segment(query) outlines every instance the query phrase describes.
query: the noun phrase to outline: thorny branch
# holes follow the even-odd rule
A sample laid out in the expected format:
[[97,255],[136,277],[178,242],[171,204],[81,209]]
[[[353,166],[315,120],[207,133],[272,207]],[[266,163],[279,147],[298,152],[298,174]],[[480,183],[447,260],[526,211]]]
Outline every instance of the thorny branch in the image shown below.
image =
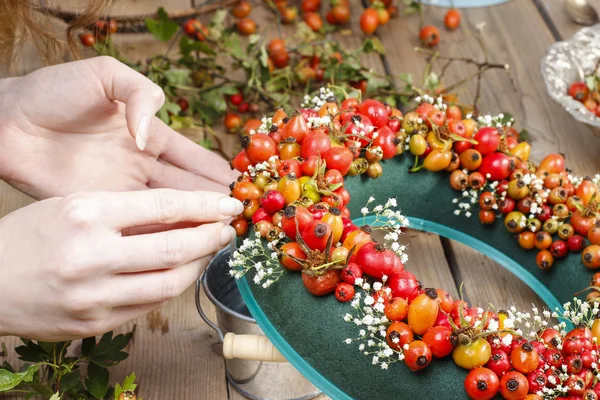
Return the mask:
[[498,69],[505,71],[509,78],[514,91],[517,91],[517,85],[511,73],[509,64],[491,63],[489,62],[487,49],[480,33],[475,35],[484,55],[484,62],[475,59],[466,57],[457,57],[445,56],[436,51],[422,48],[415,48],[416,52],[428,55],[427,59],[428,65],[426,71],[431,69],[432,64],[437,60],[445,61],[441,69],[439,79],[441,82],[449,67],[455,63],[461,63],[476,66],[476,73],[473,74],[445,88],[445,92],[450,92],[467,83],[473,79],[476,79],[476,84],[475,95],[472,106],[474,115],[478,114],[477,106],[481,92],[481,84],[482,76],[487,70]]
[[[187,19],[196,17],[200,15],[212,13],[220,9],[234,5],[239,0],[219,0],[211,3],[202,5],[194,8],[183,11],[169,13],[170,18],[180,23],[184,23]],[[111,17],[117,24],[118,32],[123,33],[140,33],[148,31],[145,23],[145,19],[156,19],[158,14],[146,14],[144,15],[120,16]],[[79,13],[46,6],[43,2],[34,10],[61,20],[67,23],[71,23],[79,17]]]

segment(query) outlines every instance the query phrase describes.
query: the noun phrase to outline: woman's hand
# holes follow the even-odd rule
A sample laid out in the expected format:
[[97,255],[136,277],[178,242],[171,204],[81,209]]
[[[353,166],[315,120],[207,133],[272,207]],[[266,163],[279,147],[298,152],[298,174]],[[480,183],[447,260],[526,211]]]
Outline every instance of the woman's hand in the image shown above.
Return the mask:
[[149,188],[171,188],[185,190],[208,190],[227,193],[227,186],[236,178],[227,162],[220,157],[196,144],[171,129],[154,116],[164,102],[164,95],[161,89],[145,77],[111,57],[99,57],[41,69],[25,77],[0,80],[0,177],[15,187],[38,199],[66,195],[84,190],[128,191]]
[[[67,340],[104,333],[159,306],[163,302],[179,295],[196,280],[212,255],[231,241],[235,234],[232,228],[221,222],[240,213],[244,207],[239,201],[215,192],[192,192],[167,189],[133,192],[92,192],[44,200],[10,214],[0,221],[0,335],[7,334],[45,341]],[[183,221],[187,224],[193,222],[199,226],[134,236],[122,235],[126,229],[139,226],[176,224]]]

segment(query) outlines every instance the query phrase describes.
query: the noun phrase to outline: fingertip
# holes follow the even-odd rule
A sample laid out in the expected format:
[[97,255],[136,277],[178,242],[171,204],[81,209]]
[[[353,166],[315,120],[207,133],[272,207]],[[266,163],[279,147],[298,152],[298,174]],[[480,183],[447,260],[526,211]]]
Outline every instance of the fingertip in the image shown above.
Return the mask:
[[234,198],[230,197],[224,197],[219,200],[218,205],[220,214],[224,216],[233,216],[241,214],[243,212],[244,208],[243,204],[238,200]]
[[221,230],[220,244],[221,246],[225,246],[229,244],[234,240],[235,236],[236,233],[234,228],[229,225],[225,225]]
[[149,127],[150,123],[150,119],[147,115],[143,115],[138,123],[138,127],[135,134],[136,145],[140,151],[144,151],[148,142],[150,131]]

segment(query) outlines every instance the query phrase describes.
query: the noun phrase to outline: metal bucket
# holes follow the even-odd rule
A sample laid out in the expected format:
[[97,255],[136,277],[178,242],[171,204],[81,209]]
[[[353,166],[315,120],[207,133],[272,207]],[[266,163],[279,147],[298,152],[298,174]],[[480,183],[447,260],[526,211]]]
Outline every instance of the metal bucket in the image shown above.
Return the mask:
[[[250,314],[241,296],[234,278],[229,275],[230,248],[225,248],[214,257],[196,284],[196,305],[201,318],[217,332],[223,344],[223,352],[226,359],[226,372],[229,383],[241,394],[251,399],[260,400],[307,400],[318,396],[322,393],[308,381],[288,362],[269,362],[264,360],[286,361],[267,339]],[[211,322],[202,309],[199,295],[202,287],[207,296],[216,307],[217,323]],[[226,351],[225,347],[231,348],[233,338],[241,339],[236,343],[239,351]],[[236,354],[244,359],[236,358]]]

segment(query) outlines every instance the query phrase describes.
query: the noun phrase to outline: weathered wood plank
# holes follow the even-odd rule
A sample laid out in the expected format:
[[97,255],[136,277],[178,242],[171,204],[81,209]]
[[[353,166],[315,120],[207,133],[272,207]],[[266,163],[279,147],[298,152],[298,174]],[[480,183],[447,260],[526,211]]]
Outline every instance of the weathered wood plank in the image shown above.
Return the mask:
[[461,243],[451,241],[451,247],[459,269],[462,282],[456,282],[459,284],[464,283],[463,290],[465,297],[469,299],[472,306],[478,306],[486,309],[488,305],[492,304],[499,309],[514,306],[521,310],[530,310],[532,303],[542,307],[543,302],[529,287],[504,268],[479,252]]

